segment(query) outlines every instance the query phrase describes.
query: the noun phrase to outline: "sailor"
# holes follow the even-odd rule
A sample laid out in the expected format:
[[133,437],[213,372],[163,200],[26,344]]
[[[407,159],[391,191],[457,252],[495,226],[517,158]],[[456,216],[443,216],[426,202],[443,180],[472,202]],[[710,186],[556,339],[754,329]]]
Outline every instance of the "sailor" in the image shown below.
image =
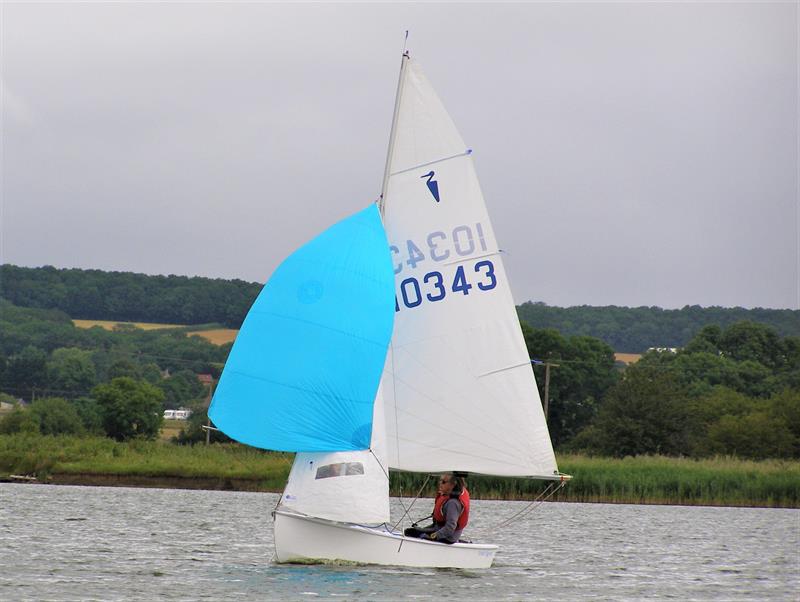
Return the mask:
[[458,542],[461,534],[468,522],[470,499],[463,477],[456,476],[451,473],[444,473],[440,477],[432,515],[433,523],[427,527],[419,528],[415,525],[405,530],[403,535],[449,544]]

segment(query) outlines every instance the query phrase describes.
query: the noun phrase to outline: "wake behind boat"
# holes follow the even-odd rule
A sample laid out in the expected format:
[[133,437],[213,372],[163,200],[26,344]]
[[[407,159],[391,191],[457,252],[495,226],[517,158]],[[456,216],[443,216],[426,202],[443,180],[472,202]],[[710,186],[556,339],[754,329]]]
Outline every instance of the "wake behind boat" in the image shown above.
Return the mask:
[[248,313],[230,354],[208,414],[217,426],[235,440],[264,449],[297,452],[286,487],[274,515],[276,558],[279,562],[338,561],[422,567],[488,568],[498,548],[489,544],[446,544],[405,537],[389,527],[389,470],[469,473],[560,480],[536,384],[500,253],[468,149],[416,61],[403,53],[383,184],[379,202],[339,222],[293,253],[277,268]]

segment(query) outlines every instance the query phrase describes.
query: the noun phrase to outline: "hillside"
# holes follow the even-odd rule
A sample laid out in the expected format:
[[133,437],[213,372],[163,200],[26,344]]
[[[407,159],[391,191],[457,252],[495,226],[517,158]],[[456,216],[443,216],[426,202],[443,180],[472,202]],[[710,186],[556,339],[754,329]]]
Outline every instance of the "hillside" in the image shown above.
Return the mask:
[[[74,319],[167,323],[185,325],[218,323],[230,328],[238,329],[249,307],[261,289],[261,284],[242,281],[181,276],[152,276],[127,272],[107,272],[99,270],[59,269],[50,266],[27,268],[5,264],[0,267],[0,296],[19,307],[61,310]],[[517,308],[520,319],[536,328],[554,328],[565,336],[586,335],[601,339],[618,352],[640,353],[651,347],[682,347],[704,326],[713,324],[724,327],[743,320],[765,324],[775,329],[780,336],[800,336],[800,310],[755,309],[688,306],[678,310],[667,310],[656,307],[600,307],[584,306],[563,308],[527,301]]]
[[800,336],[800,310],[755,309],[689,306],[675,310],[667,310],[657,307],[641,307],[633,308],[613,306],[600,307],[580,306],[565,308],[549,306],[543,303],[526,302],[517,307],[519,318],[537,328],[553,328],[565,336],[586,335],[601,339],[618,352],[640,353],[654,347],[684,347],[703,326],[714,325],[724,328],[742,320],[768,325],[775,329],[780,336]]

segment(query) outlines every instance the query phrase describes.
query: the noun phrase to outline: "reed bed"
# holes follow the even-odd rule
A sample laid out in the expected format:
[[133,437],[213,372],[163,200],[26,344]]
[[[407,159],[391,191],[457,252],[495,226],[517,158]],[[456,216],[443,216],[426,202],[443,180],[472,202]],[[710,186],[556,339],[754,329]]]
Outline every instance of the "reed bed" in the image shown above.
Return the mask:
[[[786,507],[800,507],[800,462],[780,460],[750,461],[727,457],[696,460],[661,456],[642,456],[619,459],[576,455],[559,455],[558,462],[560,470],[573,478],[550,497],[553,482],[527,479],[492,477],[475,475],[467,479],[472,497],[487,499],[510,499],[533,500],[540,496],[556,501],[587,502]],[[392,488],[395,495],[414,496],[425,481],[425,475],[398,473],[392,475]],[[435,489],[435,479],[430,479],[423,494],[430,496]]]
[[101,475],[151,477],[238,479],[256,481],[263,490],[281,489],[285,483],[292,460],[292,454],[266,452],[235,444],[215,444],[211,446],[180,446],[160,441],[133,441],[120,443],[106,438],[57,437],[17,434],[0,436],[0,472],[37,475],[41,478],[54,474],[67,475]]
[[[558,501],[786,507],[800,508],[800,461],[769,460],[756,462],[727,457],[698,460],[657,456],[643,456],[618,459],[559,454],[559,468],[574,478],[550,499]],[[282,491],[292,462],[292,454],[262,451],[236,444],[181,446],[161,441],[136,441],[121,443],[105,438],[54,437],[26,434],[0,435],[0,473],[37,475],[41,478],[50,475],[104,475],[122,477],[193,479],[234,479],[251,483],[250,488],[266,491]],[[472,497],[484,499],[536,499],[550,483],[543,481],[473,475],[468,479]],[[415,496],[422,486],[428,475],[404,473],[391,473],[392,495]],[[435,490],[435,478],[430,478],[422,491],[421,496],[431,497]]]

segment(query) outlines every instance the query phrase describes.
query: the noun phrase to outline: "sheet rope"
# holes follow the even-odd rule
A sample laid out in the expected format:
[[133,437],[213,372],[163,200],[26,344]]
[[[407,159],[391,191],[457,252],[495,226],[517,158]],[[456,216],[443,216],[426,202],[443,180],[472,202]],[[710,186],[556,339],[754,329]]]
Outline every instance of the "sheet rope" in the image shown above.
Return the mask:
[[565,486],[567,482],[566,480],[562,480],[562,481],[550,483],[540,494],[525,507],[499,524],[498,527],[502,528],[509,525],[513,521],[520,518],[537,508]]

